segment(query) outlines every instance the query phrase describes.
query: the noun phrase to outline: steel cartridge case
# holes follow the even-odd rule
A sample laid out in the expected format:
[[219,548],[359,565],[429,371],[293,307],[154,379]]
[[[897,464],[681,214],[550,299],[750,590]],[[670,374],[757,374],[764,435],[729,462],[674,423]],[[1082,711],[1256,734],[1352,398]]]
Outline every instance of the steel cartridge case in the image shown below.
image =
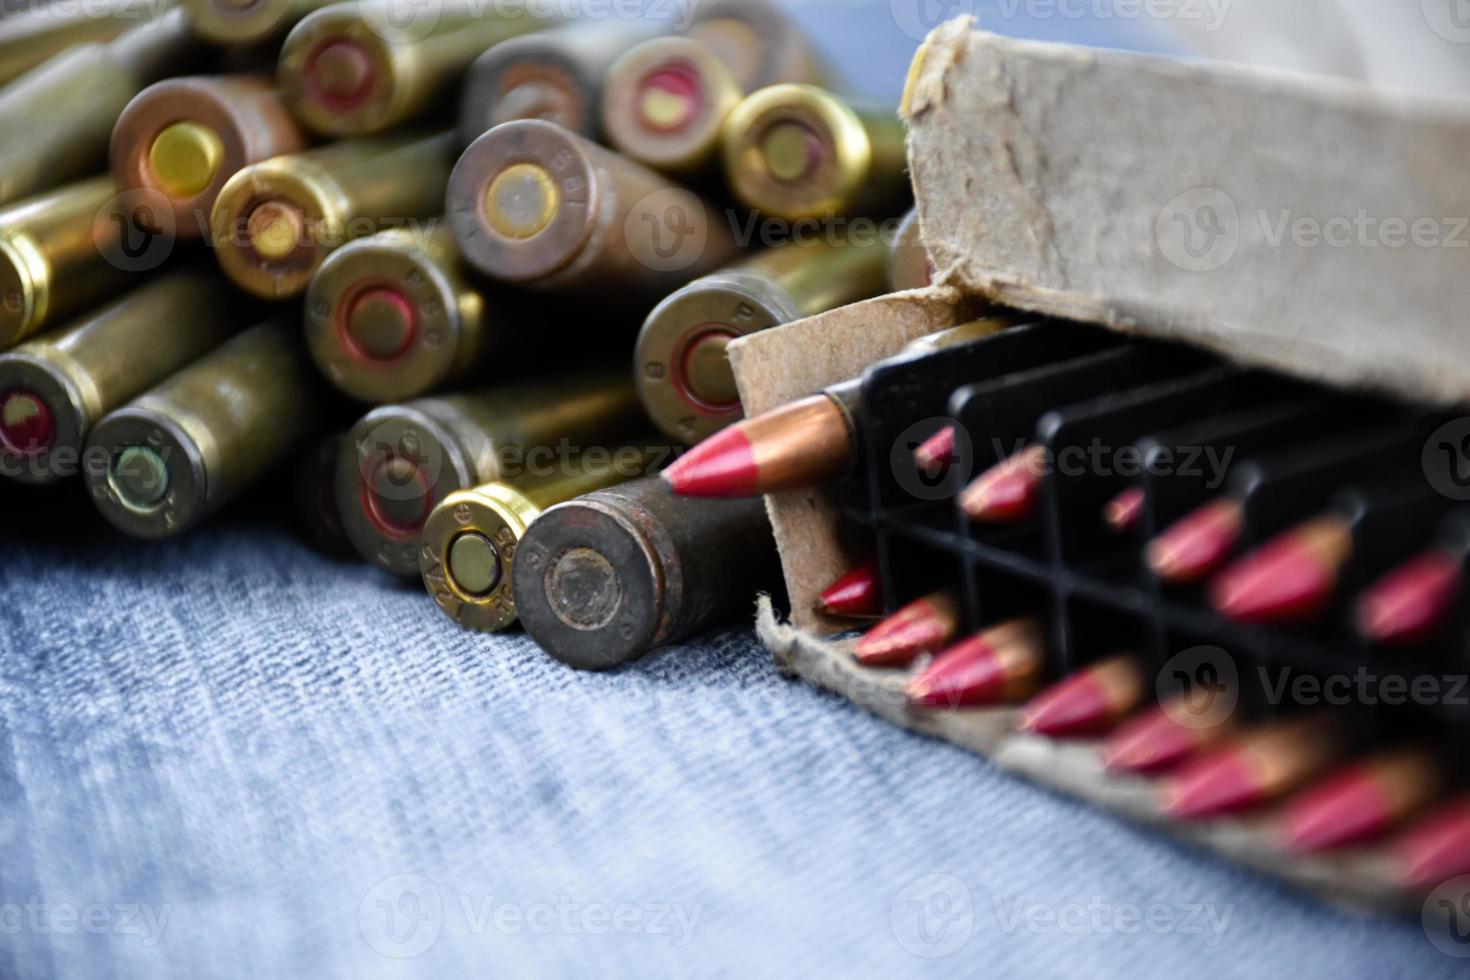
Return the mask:
[[489,276],[540,290],[565,290],[610,298],[660,297],[696,277],[719,268],[735,257],[739,249],[727,220],[714,206],[652,171],[553,124],[535,119],[504,124],[474,140],[456,165],[449,186],[447,209],[456,240],[466,260]]
[[889,250],[876,234],[869,239],[840,245],[823,241],[784,244],[689,284],[662,301],[646,319],[635,349],[636,378],[645,409],[661,431],[688,445],[701,440],[744,416],[725,348],[736,338],[880,294],[885,290]]
[[609,450],[591,450],[579,456],[554,461],[538,471],[449,494],[431,513],[422,533],[419,564],[425,586],[443,612],[464,627],[485,631],[503,630],[516,622],[516,614],[512,586],[512,563],[518,544],[532,523],[549,507],[600,489],[646,476],[670,451],[632,445]]
[[404,137],[341,142],[298,154],[278,157],[243,168],[223,185],[211,215],[211,233],[218,259],[226,274],[244,289],[265,298],[283,298],[303,293],[325,256],[350,240],[372,234],[389,226],[430,218],[440,212],[453,154],[452,133],[428,137]]
[[466,75],[460,101],[459,130],[461,145],[466,146],[483,133],[502,123],[523,119],[539,119],[552,122],[589,139],[599,140],[602,134],[601,111],[604,80],[612,63],[631,47],[656,35],[657,27],[641,22],[592,20],[575,21],[556,28],[503,41],[478,56]]
[[36,196],[0,209],[0,349],[8,348],[65,315],[121,290],[128,279],[123,269],[116,263],[117,249],[131,229],[126,216],[117,209],[112,181],[97,177]]
[[119,188],[146,192],[159,206],[156,212],[146,208],[148,230],[190,240],[207,235],[212,207],[226,181],[245,166],[305,149],[308,140],[265,75],[179,77],[155,83],[133,98],[121,114],[112,133],[109,154],[110,170]]
[[521,5],[505,13],[487,11],[483,3],[461,0],[424,5],[402,23],[402,4],[396,0],[336,3],[307,15],[288,33],[278,63],[278,80],[296,116],[313,131],[330,136],[360,136],[381,133],[433,108],[451,92],[473,60],[496,43],[548,25]]
[[530,450],[567,444],[574,450],[590,444],[615,445],[646,426],[631,383],[621,375],[593,375],[533,385],[508,386],[381,407],[367,414],[350,430],[337,463],[336,494],[347,535],[364,559],[396,575],[418,575],[420,535],[432,510],[452,491],[493,482],[518,472]]
[[30,484],[50,483],[79,471],[84,440],[93,425],[107,413],[154,386],[228,339],[248,319],[250,304],[219,303],[226,283],[211,270],[191,269],[162,276],[65,327],[44,334],[0,356],[0,461],[5,475]]
[[728,2],[705,5],[685,35],[648,41],[630,50],[609,69],[602,104],[603,124],[611,144],[631,158],[662,171],[687,174],[702,171],[716,159],[723,123],[745,94],[778,83],[816,83],[820,74],[805,35],[773,4],[763,2]]
[[650,478],[590,494],[546,510],[523,536],[514,558],[512,584],[517,613],[530,636],[553,657],[577,669],[604,670],[638,658],[658,646],[674,643],[724,619],[752,612],[756,593],[779,582],[776,552],[762,499],[720,500],[675,497],[661,479]]
[[138,398],[103,418],[88,435],[86,477],[89,490],[102,515],[123,532],[142,539],[178,535],[199,523],[306,442],[321,423],[320,385],[301,345],[298,326],[294,322],[272,321],[250,328]]
[[153,80],[182,71],[199,57],[198,44],[190,34],[182,11],[173,10],[156,20],[131,29],[107,43],[81,45],[62,52],[0,90],[0,200],[1,204],[95,173],[104,167],[113,126],[129,100]]
[[765,88],[747,97],[727,118],[723,135],[724,165],[731,190],[742,203],[766,214],[792,221],[825,216],[897,212],[909,196],[904,126],[896,113],[853,105],[818,87],[792,84]]
[[235,47],[249,47],[279,38],[307,14],[331,4],[337,0],[178,0],[187,13],[192,30],[199,38],[216,45]]

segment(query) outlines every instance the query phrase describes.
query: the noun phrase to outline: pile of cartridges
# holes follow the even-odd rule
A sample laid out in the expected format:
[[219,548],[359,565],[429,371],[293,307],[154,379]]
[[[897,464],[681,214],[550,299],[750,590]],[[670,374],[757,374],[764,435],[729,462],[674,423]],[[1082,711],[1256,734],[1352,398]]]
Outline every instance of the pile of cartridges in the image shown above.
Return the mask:
[[[579,666],[610,667],[748,605],[775,565],[769,529],[758,502],[714,503],[675,499],[654,475],[678,444],[697,440],[742,417],[725,347],[734,338],[891,289],[924,282],[924,260],[893,246],[910,196],[897,114],[861,108],[825,89],[809,43],[776,5],[748,0],[705,3],[681,30],[605,18],[549,22],[533,4],[193,0],[183,6],[120,0],[116,4],[43,8],[0,21],[0,440],[4,477],[35,485],[79,479],[102,515],[125,534],[152,540],[186,533],[266,474],[291,469],[313,538],[401,576],[420,576],[443,611],[466,627],[495,631],[522,619],[547,651]],[[865,218],[872,233],[819,233],[836,219]]]
[[1250,826],[1262,864],[1286,865],[1328,853],[1409,892],[1470,872],[1470,804],[1463,753],[1470,727],[1470,508],[1424,459],[1465,426],[1460,413],[1327,389],[1298,379],[1230,364],[1198,349],[1132,338],[1097,327],[1007,312],[932,335],[853,380],[727,428],[684,454],[663,475],[680,496],[732,499],[827,485],[842,497],[854,538],[870,541],[873,556],[830,585],[818,599],[819,611],[865,630],[852,644],[827,646],[839,669],[903,701],[897,713],[925,731],[968,719],[990,745],[1024,738],[1031,757],[1064,759],[1071,747],[1095,752],[1099,801],[1132,793],[1148,816],[1181,827]]

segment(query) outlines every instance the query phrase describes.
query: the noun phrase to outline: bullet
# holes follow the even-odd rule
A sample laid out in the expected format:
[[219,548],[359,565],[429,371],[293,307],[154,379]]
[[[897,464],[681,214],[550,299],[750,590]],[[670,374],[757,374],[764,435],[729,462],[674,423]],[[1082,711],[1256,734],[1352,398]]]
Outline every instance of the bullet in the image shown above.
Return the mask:
[[174,10],[153,21],[136,26],[107,43],[83,44],[66,50],[0,89],[0,132],[7,135],[0,143],[0,203],[10,202],[91,175],[105,167],[112,128],[129,100],[154,80],[183,71],[201,56],[190,33],[182,11]]
[[[857,417],[861,378],[835,384],[819,394],[804,398],[726,428],[693,447],[662,474],[675,493],[688,496],[721,497],[753,496],[813,486],[845,476],[853,466],[861,425]],[[948,347],[976,341],[1008,327],[1014,322],[1002,317],[987,317],[914,341],[898,357],[918,357]]]
[[186,10],[193,30],[198,37],[213,44],[238,48],[252,47],[280,38],[296,23],[308,14],[331,4],[336,0],[178,0],[182,7]]
[[1463,794],[1437,808],[1411,826],[1394,844],[1394,853],[1402,880],[1413,886],[1429,888],[1461,875],[1470,874],[1470,794]]
[[1170,816],[1183,820],[1195,820],[1248,810],[1289,793],[1324,772],[1341,757],[1346,748],[1343,732],[1326,716],[1316,715],[1268,723],[1243,733],[1188,764],[1168,784],[1165,807]]
[[419,552],[419,570],[427,590],[444,612],[462,626],[480,631],[500,631],[517,621],[512,561],[530,526],[551,506],[644,476],[668,451],[629,445],[609,452],[592,452],[565,460],[539,473],[529,473],[452,493],[434,508],[424,527]]
[[675,643],[730,617],[750,615],[757,591],[771,588],[779,576],[774,545],[764,507],[759,501],[703,501],[674,497],[658,479],[645,479],[593,493],[549,509],[527,530],[513,562],[513,593],[520,620],[533,640],[556,659],[578,669],[602,670],[630,661],[659,646]]
[[1018,726],[1023,730],[1055,738],[1106,734],[1135,709],[1145,696],[1146,680],[1142,663],[1134,655],[1126,654],[1107,658],[1076,673],[1045,690],[1027,705]]
[[93,425],[103,416],[156,385],[223,342],[246,322],[250,304],[218,302],[225,284],[211,269],[174,272],[143,284],[129,294],[61,328],[46,333],[0,355],[0,460],[5,474],[24,483],[47,484],[79,471],[84,440]]
[[302,293],[327,255],[350,240],[372,234],[388,226],[431,218],[441,210],[453,152],[452,133],[429,137],[414,136],[341,142],[298,154],[277,157],[244,168],[229,178],[220,192],[211,215],[211,232],[220,266],[240,287],[263,298],[282,299]]
[[1451,615],[1463,582],[1463,558],[1449,551],[1432,549],[1417,556],[1381,578],[1357,599],[1356,616],[1359,631],[1372,642],[1386,646],[1413,646],[1431,641],[1441,633]]
[[277,75],[282,90],[296,117],[313,132],[332,137],[358,137],[382,133],[445,102],[470,64],[487,49],[510,38],[547,25],[526,7],[488,10],[473,0],[447,0],[414,12],[407,23],[401,23],[403,9],[392,0],[335,3],[307,14],[287,35],[280,53]]
[[84,5],[60,4],[53,6],[33,6],[5,20],[0,36],[0,86],[19,77],[64,51],[85,44],[109,41],[127,30],[153,20],[160,9],[160,4],[146,0],[105,0]]
[[102,418],[87,439],[87,453],[106,460],[105,465],[86,467],[87,486],[104,517],[123,532],[138,538],[165,538],[188,531],[307,442],[320,421],[319,384],[301,345],[297,324],[285,321],[269,321],[246,330],[132,402]]
[[454,168],[447,197],[447,209],[455,237],[467,261],[488,276],[540,290],[572,291],[624,301],[665,296],[675,289],[730,262],[740,252],[728,223],[714,206],[650,170],[551,123],[536,119],[506,123],[474,140]]
[[1143,515],[1143,511],[1147,501],[1147,496],[1143,488],[1131,487],[1118,494],[1104,509],[1104,522],[1117,533],[1125,533],[1137,527]]
[[915,449],[914,454],[915,465],[926,475],[936,479],[946,474],[954,462],[956,439],[956,428],[952,425],[946,425]]
[[558,441],[577,448],[635,434],[644,423],[632,385],[620,374],[573,377],[551,383],[497,387],[474,392],[420,399],[403,404],[383,406],[368,413],[351,429],[338,462],[336,494],[348,536],[364,559],[398,576],[419,574],[419,537],[432,510],[451,492],[500,480],[543,457],[554,463]]
[[747,93],[783,82],[818,82],[818,69],[804,34],[774,4],[737,2],[701,5],[700,16],[684,36],[652,39],[630,49],[609,68],[602,103],[602,122],[610,143],[630,158],[664,172],[687,174],[702,172],[717,159],[723,124]]
[[1044,669],[1045,643],[1040,623],[1031,618],[1012,621],[982,632],[942,652],[907,685],[905,694],[912,707],[953,709],[985,707],[1018,702],[1035,691]]
[[392,229],[349,243],[327,257],[312,280],[306,297],[306,333],[313,360],[334,385],[355,399],[383,405],[419,397],[467,375],[506,343],[497,343],[497,333],[526,329],[502,302],[468,277],[447,224],[440,221],[429,229]]
[[171,233],[182,239],[203,237],[208,230],[210,212],[225,182],[245,166],[305,149],[307,141],[267,76],[256,75],[178,77],[153,84],[131,99],[112,132],[109,155],[111,173],[119,189],[145,191],[169,210],[169,217],[159,220],[140,207],[139,224],[156,233]]
[[1296,526],[1225,570],[1210,584],[1211,601],[1218,612],[1234,620],[1251,623],[1299,623],[1313,619],[1323,611],[1332,598],[1338,575],[1352,553],[1351,527],[1345,520],[1334,516],[1323,516]]
[[811,85],[787,84],[763,89],[745,98],[729,115],[722,134],[725,173],[733,194],[744,204],[763,213],[791,221],[828,216],[884,212],[901,206],[910,191],[903,124],[895,112],[847,103],[831,93]]
[[922,654],[936,652],[950,643],[959,630],[960,612],[958,600],[948,591],[938,591],[906,605],[868,631],[854,646],[854,657],[866,667],[896,667],[906,665]]
[[1108,769],[1115,771],[1151,774],[1171,769],[1189,759],[1202,750],[1223,740],[1236,729],[1233,714],[1226,710],[1227,698],[1210,697],[1201,705],[1195,695],[1181,694],[1124,723],[1106,743],[1104,750],[1105,763]]
[[335,432],[319,439],[298,457],[294,490],[298,526],[305,540],[314,550],[332,557],[355,556],[355,551],[347,537],[335,496],[335,478],[337,463],[345,436],[344,432]]
[[1032,518],[1039,503],[1041,489],[1047,468],[1046,449],[1041,446],[1031,446],[997,464],[975,479],[960,495],[959,504],[972,521],[996,524],[1020,523]]
[[907,213],[896,231],[890,259],[889,292],[900,292],[932,286],[935,269],[927,249],[922,240],[918,211],[916,207]]
[[78,311],[122,289],[128,279],[123,270],[109,262],[111,251],[121,241],[126,218],[114,209],[113,185],[108,178],[96,178],[33,197],[0,210],[0,349],[11,347],[66,314]]
[[1407,748],[1377,754],[1325,779],[1289,802],[1282,816],[1283,832],[1288,849],[1300,853],[1317,852],[1357,844],[1381,838],[1434,801],[1445,782],[1445,773],[1433,753],[1419,749]]
[[1232,498],[1220,498],[1205,505],[1178,521],[1150,543],[1147,550],[1149,565],[1158,577],[1169,584],[1189,584],[1201,581],[1222,566],[1237,547],[1243,528],[1244,511],[1240,502]]
[[881,615],[883,604],[880,567],[876,561],[867,561],[842,576],[821,592],[816,607],[819,613],[836,618],[869,618]]
[[659,304],[644,322],[635,351],[640,396],[649,415],[664,433],[687,444],[703,439],[741,418],[743,413],[725,348],[735,339],[882,293],[887,254],[880,240],[865,244],[787,243],[682,287]]
[[460,103],[459,136],[463,147],[498,124],[523,119],[542,119],[594,141],[602,137],[601,110],[605,80],[613,61],[634,46],[653,37],[660,29],[651,23],[600,20],[575,21],[550,30],[504,40],[477,57],[466,75]]

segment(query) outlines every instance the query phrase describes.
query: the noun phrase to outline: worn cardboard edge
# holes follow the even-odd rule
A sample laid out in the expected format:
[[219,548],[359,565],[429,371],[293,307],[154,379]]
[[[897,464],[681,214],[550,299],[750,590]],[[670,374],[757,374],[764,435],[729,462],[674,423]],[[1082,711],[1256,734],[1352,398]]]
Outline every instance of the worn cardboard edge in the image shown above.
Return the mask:
[[[1470,104],[1387,95],[1356,83],[1288,72],[1008,39],[974,30],[968,18],[937,27],[915,58],[903,104],[922,233],[942,283],[1021,309],[1098,323],[1125,332],[1192,342],[1241,361],[1328,382],[1446,404],[1470,404],[1470,361],[1443,356],[1463,345],[1463,312],[1470,304],[1470,233],[1452,230],[1470,213],[1470,189],[1461,176],[1470,149]],[[1440,247],[1387,247],[1381,230],[1366,233],[1377,245],[1282,247],[1277,219],[1351,220],[1360,210],[1373,219],[1439,220]],[[1188,219],[1215,204],[1233,214],[1231,248],[1197,266],[1173,246],[1171,217]]]
[[1340,907],[1383,914],[1406,914],[1420,909],[1424,895],[1399,889],[1390,877],[1388,860],[1376,853],[1300,858],[1277,846],[1269,816],[1248,820],[1223,820],[1191,826],[1170,821],[1160,810],[1154,785],[1143,779],[1113,776],[1104,771],[1096,741],[1056,741],[1013,731],[1018,711],[1012,708],[947,712],[910,712],[902,693],[904,675],[898,671],[861,667],[850,655],[851,639],[824,639],[779,619],[769,597],[760,596],[757,607],[756,632],[781,672],[843,697],[861,709],[907,730],[950,742],[991,760],[1000,768],[1048,788],[1076,798],[1283,881]]

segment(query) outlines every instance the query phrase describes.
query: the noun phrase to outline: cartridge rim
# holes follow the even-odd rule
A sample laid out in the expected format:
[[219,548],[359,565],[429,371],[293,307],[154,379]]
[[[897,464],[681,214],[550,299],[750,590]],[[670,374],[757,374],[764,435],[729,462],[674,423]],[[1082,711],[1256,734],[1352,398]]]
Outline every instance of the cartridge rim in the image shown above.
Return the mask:
[[541,119],[590,138],[595,135],[597,80],[588,78],[576,61],[559,50],[553,40],[532,34],[506,40],[486,51],[470,70],[461,100],[460,135],[464,146],[499,124],[526,119]]
[[[592,235],[601,194],[598,172],[578,136],[553,124],[535,119],[503,124],[477,138],[461,156],[450,177],[448,192],[450,224],[465,259],[485,273],[506,281],[525,282],[546,277],[569,265],[586,245]],[[499,178],[512,171],[521,174],[540,173],[519,183],[515,192],[522,195],[530,184],[551,188],[556,198],[554,213],[545,205],[546,190],[534,230],[525,233],[511,214],[501,216],[506,220],[491,220],[496,202],[488,197]]]
[[[14,392],[23,392],[42,404],[49,420],[49,440],[43,448],[28,452],[17,452],[13,439],[0,431],[0,456],[6,476],[32,486],[50,484],[76,471],[69,464],[65,473],[52,466],[60,454],[80,454],[87,424],[82,394],[63,370],[28,352],[13,351],[0,356],[0,414],[7,398]],[[79,457],[75,462],[79,469],[81,461]]]
[[300,21],[284,39],[278,64],[278,82],[296,117],[310,129],[322,135],[342,137],[374,133],[390,122],[399,102],[398,65],[391,42],[386,36],[391,24],[370,22],[355,4],[321,8]]
[[[211,216],[211,231],[219,264],[234,282],[251,293],[269,299],[293,296],[304,290],[334,243],[340,244],[347,235],[341,207],[334,198],[332,182],[302,159],[285,158],[298,169],[289,171],[276,159],[243,168],[227,180],[217,198]],[[294,229],[295,245],[288,251],[278,246],[283,239],[275,236],[283,229]],[[257,213],[262,207],[275,209],[268,223],[259,222]],[[271,233],[270,245],[263,252],[256,237],[264,232]]]
[[[305,325],[308,345],[314,360],[335,386],[358,400],[379,404],[407,400],[436,388],[451,375],[464,326],[455,289],[442,270],[408,243],[378,235],[347,244],[326,259],[308,287]],[[375,356],[354,340],[348,313],[362,297],[376,290],[387,290],[406,306],[408,323],[401,349],[394,356]]]
[[336,495],[343,526],[354,547],[367,560],[392,573],[405,576],[419,573],[419,540],[434,509],[448,495],[474,482],[471,466],[450,432],[427,414],[410,405],[390,405],[371,411],[353,427],[344,441],[336,472]]
[[[111,524],[130,536],[149,539],[170,537],[190,528],[204,512],[208,495],[207,473],[201,450],[180,425],[163,413],[136,404],[113,412],[98,422],[87,439],[88,455],[106,456],[106,466],[90,465],[83,467],[88,488],[100,512]],[[128,499],[129,484],[118,476],[121,465],[161,466],[162,485],[154,499]]]
[[653,557],[657,552],[636,524],[594,497],[548,508],[527,532],[517,549],[512,586],[518,613],[527,630],[552,657],[577,669],[604,670],[624,663],[649,649],[658,639],[666,614],[664,573]]
[[[774,85],[748,96],[729,116],[724,127],[724,163],[731,189],[744,205],[792,221],[844,212],[868,179],[874,151],[866,129],[858,115],[838,98],[815,86],[800,84]],[[805,151],[805,166],[789,162],[790,152]]]
[[[498,482],[450,494],[434,509],[424,527],[420,548],[419,569],[426,587],[441,609],[463,627],[484,631],[500,631],[518,620],[513,593],[512,563],[519,543],[541,509],[514,487]],[[480,581],[455,567],[468,562],[472,564],[487,563],[485,568],[471,568]]]
[[223,45],[239,45],[266,40],[282,32],[288,22],[291,0],[180,0],[188,10],[192,29],[199,37],[211,43]]
[[602,105],[603,126],[612,145],[627,155],[656,169],[686,171],[701,168],[717,151],[722,124],[744,95],[732,72],[718,55],[704,44],[689,37],[666,37],[646,41],[623,54],[608,72]]
[[49,265],[31,238],[24,234],[10,234],[0,231],[0,348],[11,346],[32,332],[35,325],[44,319],[49,303],[49,291],[46,287],[49,277]]
[[742,270],[731,270],[698,279],[664,299],[645,320],[636,344],[637,386],[647,413],[664,433],[689,445],[703,439],[744,417],[737,393],[722,401],[717,396],[720,384],[734,390],[734,375],[726,363],[722,377],[701,376],[696,357],[712,358],[716,351],[707,345],[719,344],[800,318],[801,313],[790,297],[762,276]]

